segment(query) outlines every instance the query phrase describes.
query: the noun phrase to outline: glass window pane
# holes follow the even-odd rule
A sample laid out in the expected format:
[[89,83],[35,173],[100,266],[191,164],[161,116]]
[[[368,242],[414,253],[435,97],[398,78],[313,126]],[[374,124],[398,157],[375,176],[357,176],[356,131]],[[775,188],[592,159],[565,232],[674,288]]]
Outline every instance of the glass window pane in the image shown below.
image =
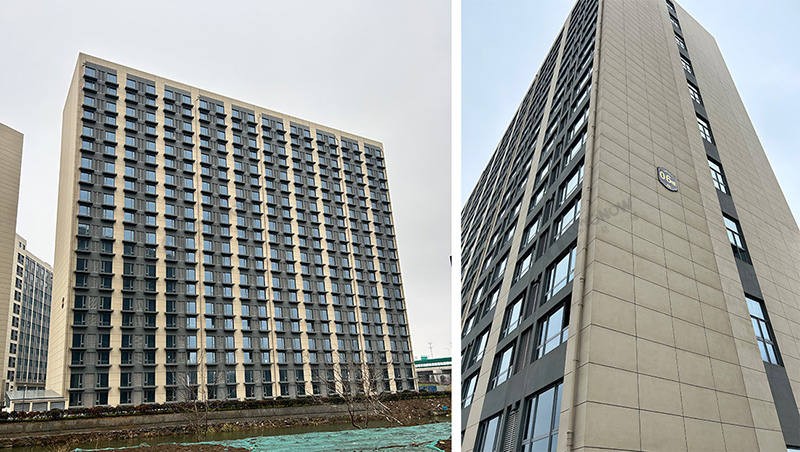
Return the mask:
[[[556,402],[553,430],[557,431],[559,427],[560,413],[560,408],[562,396],[563,388],[563,384],[559,384],[557,388]],[[555,446],[557,441],[554,441],[553,449]]]
[[486,429],[485,437],[481,449],[482,452],[492,452],[494,449],[495,442],[497,438],[500,424],[500,416],[498,415],[488,421]]
[[748,297],[746,297],[748,308],[751,315],[759,318],[763,320],[764,316],[761,308],[761,304],[759,302]]
[[757,319],[751,317],[751,320],[753,324],[753,327],[757,337],[759,338],[763,338],[763,336],[759,327],[759,324]]
[[548,452],[549,438],[550,437],[546,437],[544,438],[539,440],[532,443],[532,445],[531,452]]
[[727,229],[738,232],[738,228],[736,224],[731,220],[726,217],[724,217],[724,221]]
[[[549,435],[551,428],[551,424],[553,404],[553,400],[555,389],[554,387],[539,395],[537,404],[534,425],[533,437],[536,438],[543,435]],[[545,451],[547,448],[547,442],[545,442]]]
[[556,287],[559,288],[563,286],[566,282],[565,278],[566,278],[568,272],[569,262],[569,256],[567,255],[558,263],[555,269],[553,279],[556,284],[554,287],[554,292],[557,291]]
[[553,350],[559,345],[560,345],[560,341],[558,338],[554,338],[547,342],[544,349],[544,354],[546,354]]
[[762,320],[758,320],[760,327],[761,325],[761,330],[762,336],[770,342],[774,342],[770,336],[768,326],[766,322]]
[[757,341],[762,358],[763,361],[768,361],[769,358],[765,346],[764,342],[760,341]]
[[774,348],[771,344],[767,344],[765,345],[769,358],[769,362],[776,364],[777,364],[777,359],[776,354],[774,350]]
[[551,338],[555,336],[560,332],[563,321],[563,307],[561,307],[549,317],[547,329],[546,338]]

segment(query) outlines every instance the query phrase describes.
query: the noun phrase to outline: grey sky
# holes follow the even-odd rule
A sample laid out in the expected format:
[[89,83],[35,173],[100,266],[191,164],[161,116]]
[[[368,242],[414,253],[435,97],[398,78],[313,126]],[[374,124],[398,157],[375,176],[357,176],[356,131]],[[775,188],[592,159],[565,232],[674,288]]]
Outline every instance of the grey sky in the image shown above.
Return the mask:
[[29,249],[52,264],[53,256],[62,109],[79,51],[289,114],[384,142],[415,355],[429,354],[428,341],[433,342],[435,356],[450,355],[450,321],[450,285],[450,6],[448,0],[391,2],[357,1],[275,1],[231,2],[205,1],[80,1],[2,0],[0,8],[0,121],[25,134],[17,231],[28,240]]
[[[800,157],[800,33],[800,2],[793,0],[675,0],[715,37],[757,132],[796,219],[800,213],[800,179],[797,174]],[[573,4],[574,0],[488,1],[465,0],[462,9],[462,170],[461,203],[465,202],[546,55]]]

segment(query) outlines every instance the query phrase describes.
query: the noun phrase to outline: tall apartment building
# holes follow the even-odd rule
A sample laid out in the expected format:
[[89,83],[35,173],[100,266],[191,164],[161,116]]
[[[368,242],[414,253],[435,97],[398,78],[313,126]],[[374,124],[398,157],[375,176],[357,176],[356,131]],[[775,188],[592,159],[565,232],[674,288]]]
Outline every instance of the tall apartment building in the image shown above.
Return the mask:
[[[20,132],[0,123],[0,179],[4,182],[0,183],[0,275],[9,275],[5,277],[0,277],[0,300],[13,300],[15,288],[12,284],[12,278],[8,277],[15,272],[15,256],[16,222],[22,154],[23,136]],[[0,371],[0,402],[3,398],[5,391],[9,389],[15,376],[14,371],[17,361],[8,353],[12,346],[8,342],[8,338],[19,334],[19,316],[12,314],[14,308],[5,301],[0,301]]]
[[170,402],[194,398],[235,399],[325,395],[368,387],[383,391],[412,390],[416,387],[389,191],[381,143],[82,54],[74,72],[64,111],[50,355],[47,387],[69,396],[69,407]]
[[8,348],[9,357],[5,371],[9,383],[6,390],[41,390],[45,388],[46,378],[52,283],[53,275],[51,266],[37,257],[27,250],[27,240],[16,234],[14,259],[15,263],[9,274],[9,280],[13,288],[9,303],[11,325],[5,338]]
[[679,6],[668,0],[578,0],[462,212],[463,451],[659,450],[670,451],[796,450],[800,445],[800,420],[796,394],[800,394],[800,233],[713,37]]

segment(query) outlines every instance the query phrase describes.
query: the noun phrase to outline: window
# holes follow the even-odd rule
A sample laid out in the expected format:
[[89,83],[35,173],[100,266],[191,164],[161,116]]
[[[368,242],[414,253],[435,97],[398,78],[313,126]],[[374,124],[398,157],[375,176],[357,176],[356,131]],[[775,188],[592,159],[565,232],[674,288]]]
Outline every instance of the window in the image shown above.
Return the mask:
[[538,231],[539,224],[540,220],[540,216],[537,216],[526,228],[523,232],[522,242],[521,246],[524,246],[531,242],[534,237]]
[[555,143],[555,139],[554,138],[550,138],[543,148],[542,155],[547,155],[553,147]]
[[500,261],[500,262],[495,269],[493,278],[496,279],[500,277],[504,273],[506,266],[508,258],[508,255],[505,255]]
[[728,193],[728,189],[721,167],[715,162],[710,159],[709,158],[708,162],[714,184],[716,188],[724,193]]
[[702,100],[700,96],[699,89],[689,82],[687,80],[687,84],[690,95],[695,102],[702,105]]
[[676,27],[679,31],[681,28],[679,22],[674,16],[670,14],[670,19],[674,27]]
[[483,357],[488,339],[489,334],[489,330],[486,330],[478,336],[475,342],[475,346],[471,357],[467,367],[471,366],[481,359]]
[[494,388],[505,382],[512,373],[514,350],[514,346],[512,345],[503,350],[495,357],[490,378],[489,389]]
[[675,39],[678,45],[681,49],[686,50],[686,47],[685,42],[682,37],[677,34],[675,34]]
[[544,296],[544,301],[548,300],[559,291],[567,285],[573,279],[574,273],[576,251],[576,247],[573,246],[570,252],[562,257],[559,261],[548,269],[546,282],[547,284]]
[[501,338],[506,336],[515,330],[520,323],[522,319],[521,313],[524,300],[523,297],[519,297],[507,307],[504,317]]
[[579,106],[581,106],[585,99],[589,96],[590,90],[590,86],[587,85],[582,91],[578,92],[575,94],[579,94],[578,99],[572,104],[571,113],[575,112]]
[[538,186],[547,176],[549,174],[551,165],[549,160],[542,165],[541,165],[539,170],[536,176],[534,183],[535,186]]
[[482,315],[486,314],[494,308],[499,298],[500,287],[498,287],[488,295],[486,304],[484,309]]
[[573,124],[570,129],[568,137],[568,140],[571,140],[582,128],[586,122],[588,118],[589,114],[589,109],[587,105]]
[[557,240],[575,221],[579,219],[581,204],[581,199],[577,198],[572,203],[561,215],[554,223],[553,234],[553,241]]
[[693,71],[691,63],[686,59],[683,57],[681,57],[681,60],[684,70],[690,74],[694,74]]
[[734,255],[736,257],[750,264],[750,261],[739,223],[735,220],[723,215],[725,224]]
[[770,324],[766,317],[766,311],[763,302],[746,295],[746,299],[758,345],[763,360],[773,364],[780,365],[775,338]]
[[697,116],[697,120],[700,132],[702,137],[707,141],[712,144],[714,143],[713,139],[708,122],[699,116]]
[[543,186],[533,195],[533,198],[530,205],[530,208],[533,208],[539,204],[539,203],[543,198],[544,193],[547,187]]
[[524,276],[530,268],[533,261],[534,254],[533,251],[530,251],[518,260],[517,267],[515,273],[514,281],[518,280]]
[[474,395],[476,384],[477,384],[478,374],[475,374],[468,378],[465,382],[463,386],[462,397],[462,409],[470,405],[472,401]]
[[583,175],[583,165],[581,164],[578,168],[560,188],[559,193],[558,200],[558,204],[561,205],[574,191],[580,187],[582,181]]
[[557,445],[560,413],[560,405],[563,384],[559,383],[526,401],[522,426],[522,432],[521,451],[526,452],[555,450]]
[[545,355],[567,340],[568,336],[568,327],[569,321],[568,310],[563,305],[556,310],[539,321],[537,336],[537,344],[534,359],[538,359]]
[[500,435],[502,413],[498,413],[498,414],[482,422],[479,427],[478,436],[475,449],[476,452],[493,452],[499,450],[500,444],[501,446]]

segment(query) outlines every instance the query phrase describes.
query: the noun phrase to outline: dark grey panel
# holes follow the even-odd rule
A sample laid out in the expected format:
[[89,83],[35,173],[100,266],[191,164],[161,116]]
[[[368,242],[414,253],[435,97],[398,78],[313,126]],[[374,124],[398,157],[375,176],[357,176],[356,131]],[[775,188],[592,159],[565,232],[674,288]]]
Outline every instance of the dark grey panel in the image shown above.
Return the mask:
[[740,259],[735,259],[743,290],[747,294],[762,299],[763,298],[755,271],[752,265],[745,262]]
[[[711,157],[715,160],[719,162],[720,160],[719,153],[715,145],[711,143],[704,139],[703,141],[705,150],[707,155]],[[702,107],[698,108],[696,105],[696,111],[704,113],[704,109],[701,110]]]
[[781,426],[786,445],[800,446],[800,415],[796,402],[785,368],[781,366],[774,365],[770,363],[764,362],[765,368]]
[[722,213],[733,218],[738,220],[738,216],[732,198],[729,194],[723,193],[717,190],[718,199]]

